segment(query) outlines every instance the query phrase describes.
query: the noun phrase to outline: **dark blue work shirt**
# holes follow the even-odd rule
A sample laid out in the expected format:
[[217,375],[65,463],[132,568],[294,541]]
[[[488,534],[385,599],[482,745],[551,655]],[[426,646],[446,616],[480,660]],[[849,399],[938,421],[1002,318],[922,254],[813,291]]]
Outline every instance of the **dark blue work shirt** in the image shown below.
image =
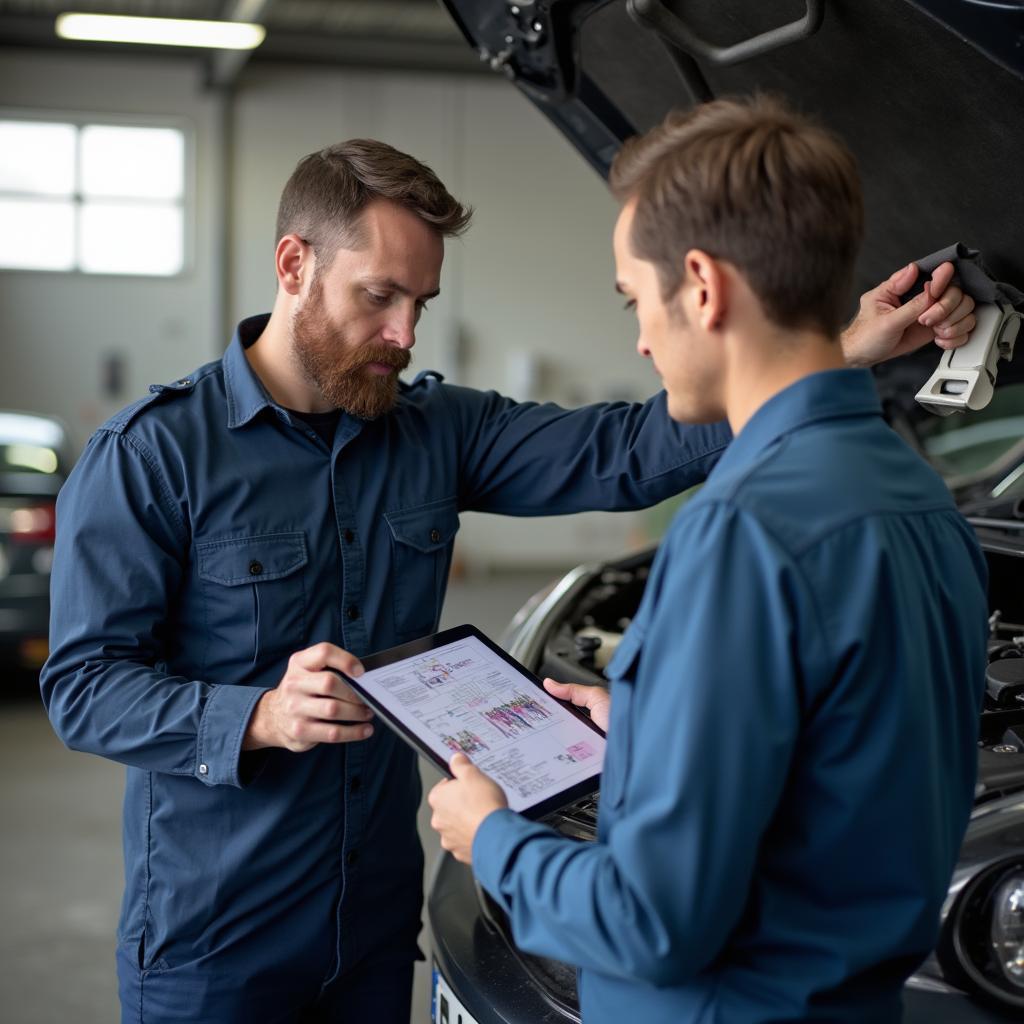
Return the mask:
[[821,1021],[882,1024],[899,1019],[901,983],[933,948],[942,903],[972,806],[987,639],[986,569],[979,547],[939,477],[884,424],[871,376],[866,371],[840,370],[807,377],[774,397],[753,416],[719,462],[700,494],[681,510],[656,558],[639,612],[610,665],[612,713],[596,844],[573,843],[506,810],[488,816],[475,839],[472,862],[482,883],[510,914],[515,938],[526,950],[582,965],[580,989],[585,1024]]
[[242,351],[267,324],[264,316],[244,322],[225,356],[116,415],[94,435],[61,494],[52,589],[51,655],[42,674],[42,693],[55,729],[68,746],[113,758],[128,765],[125,819],[126,890],[118,933],[123,998],[189,1003],[190,1020],[226,1020],[235,995],[258,1008],[248,1020],[273,1021],[361,959],[388,956],[405,963],[417,956],[423,862],[414,820],[421,792],[414,753],[381,727],[368,742],[318,747],[301,755],[277,749],[242,754],[242,738],[255,703],[282,676],[290,653],[327,640],[360,656],[430,632],[438,623],[460,511],[469,509],[523,516],[645,507],[704,478],[730,437],[725,427],[679,428],[667,415],[664,393],[642,405],[604,404],[571,411],[447,385],[428,375],[401,387],[396,408],[373,422],[341,415],[331,445],[270,400]]

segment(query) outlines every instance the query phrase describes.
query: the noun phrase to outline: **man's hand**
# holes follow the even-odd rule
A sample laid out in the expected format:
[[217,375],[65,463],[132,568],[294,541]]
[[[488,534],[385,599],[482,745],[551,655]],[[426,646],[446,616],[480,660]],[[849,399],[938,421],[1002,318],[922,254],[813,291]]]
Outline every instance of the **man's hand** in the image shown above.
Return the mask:
[[598,727],[607,733],[611,704],[611,695],[605,687],[598,685],[566,684],[558,682],[550,678],[544,678],[544,688],[556,698],[571,701],[574,705],[589,709],[591,719]]
[[295,752],[304,752],[321,743],[343,743],[365,739],[373,733],[373,727],[367,723],[373,714],[357,694],[332,669],[340,670],[350,676],[362,675],[363,667],[352,654],[330,643],[321,643],[291,655],[285,674],[276,688],[265,693],[256,705],[243,741],[243,751],[268,747],[280,747]]
[[466,755],[457,752],[448,764],[455,778],[440,782],[428,793],[428,802],[433,811],[430,825],[440,834],[440,845],[462,863],[471,864],[472,845],[477,830],[485,818],[495,810],[507,807],[507,801],[503,791],[495,782],[473,765]]
[[974,300],[950,283],[954,273],[953,264],[946,262],[938,267],[920,295],[902,305],[899,298],[911,289],[918,276],[918,268],[914,262],[896,272],[887,281],[861,296],[859,314],[841,338],[845,360],[852,366],[870,366],[882,361],[913,352],[932,340],[943,350],[963,345],[976,322],[973,314]]

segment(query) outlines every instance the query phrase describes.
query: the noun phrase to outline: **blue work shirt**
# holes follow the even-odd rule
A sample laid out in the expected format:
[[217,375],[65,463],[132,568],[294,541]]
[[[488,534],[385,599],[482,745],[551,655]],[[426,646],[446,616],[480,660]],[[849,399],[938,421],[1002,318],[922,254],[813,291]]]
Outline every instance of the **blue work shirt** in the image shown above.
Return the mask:
[[609,667],[613,700],[596,844],[577,844],[505,810],[486,817],[474,841],[473,864],[481,882],[509,913],[515,938],[526,950],[580,965],[580,993],[585,1024],[711,1024],[804,1021],[886,1022],[899,1020],[901,983],[933,948],[942,903],[972,806],[987,640],[986,569],[979,546],[939,477],[886,426],[869,372],[841,369],[806,377],[769,400],[742,429],[698,496],[681,510],[658,554],[638,613]]
[[572,411],[448,385],[429,375],[401,387],[396,408],[373,422],[342,414],[331,446],[272,401],[243,354],[268,322],[262,316],[243,322],[225,356],[119,413],[94,435],[60,495],[52,593],[51,655],[42,673],[42,693],[54,727],[66,744],[128,765],[124,821],[126,888],[118,935],[123,1006],[136,1000],[145,1019],[187,1011],[187,1020],[286,1020],[341,971],[380,956],[407,963],[417,956],[423,861],[414,821],[421,794],[414,752],[382,727],[367,742],[317,747],[301,755],[278,749],[242,753],[243,736],[255,704],[281,678],[291,653],[326,640],[361,656],[430,632],[437,626],[461,510],[533,515],[645,507],[704,478],[731,435],[724,426],[681,429],[668,418],[664,393],[644,404],[610,403]]

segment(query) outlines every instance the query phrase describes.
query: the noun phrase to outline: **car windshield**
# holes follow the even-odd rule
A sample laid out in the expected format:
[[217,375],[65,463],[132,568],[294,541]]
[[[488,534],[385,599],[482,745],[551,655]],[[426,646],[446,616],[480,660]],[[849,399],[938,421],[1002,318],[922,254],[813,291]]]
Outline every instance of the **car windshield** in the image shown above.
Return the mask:
[[[1024,383],[1013,383],[997,388],[991,402],[985,409],[967,414],[944,417],[929,417],[918,423],[916,429],[925,454],[946,479],[974,478],[998,472],[999,466],[1008,459],[1018,462],[1024,451]],[[1024,494],[1024,478],[1019,486]]]

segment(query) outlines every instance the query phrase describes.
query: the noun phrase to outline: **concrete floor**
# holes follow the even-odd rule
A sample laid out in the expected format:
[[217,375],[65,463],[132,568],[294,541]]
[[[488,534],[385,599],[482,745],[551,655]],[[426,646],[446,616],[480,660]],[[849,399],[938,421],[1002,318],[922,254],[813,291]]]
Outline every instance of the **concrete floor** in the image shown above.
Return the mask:
[[[83,1024],[111,1024],[118,1019],[114,965],[114,935],[123,879],[120,843],[120,806],[123,790],[123,768],[100,758],[68,752],[51,732],[31,678],[5,672],[6,690],[0,701],[0,928],[0,1024],[53,1024],[59,1020]],[[461,580],[451,585],[442,625],[453,625],[471,621],[496,639],[519,606],[554,575],[532,573]],[[428,962],[418,967],[411,1024],[429,1022],[429,948],[424,934]],[[428,880],[439,848],[421,811]],[[425,788],[440,777],[424,765]]]

